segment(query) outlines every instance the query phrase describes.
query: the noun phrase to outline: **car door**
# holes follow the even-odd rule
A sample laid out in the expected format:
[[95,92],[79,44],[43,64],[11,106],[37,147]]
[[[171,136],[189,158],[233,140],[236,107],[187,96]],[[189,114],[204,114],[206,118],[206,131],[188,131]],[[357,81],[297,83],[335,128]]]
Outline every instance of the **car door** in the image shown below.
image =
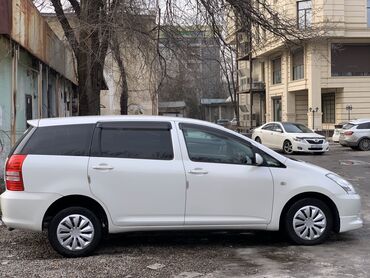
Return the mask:
[[274,124],[272,123],[268,124],[267,124],[261,128],[261,138],[262,144],[268,147],[272,147],[272,140],[271,135],[272,137],[272,132]]
[[268,167],[254,165],[255,154],[252,147],[247,141],[229,133],[214,128],[190,124],[180,124],[179,137],[183,155],[188,184],[186,195],[185,225],[256,225],[269,223],[271,217],[273,197],[273,178]]
[[95,129],[88,169],[91,191],[107,207],[114,224],[118,226],[162,226],[183,225],[184,221],[186,180],[176,132],[170,122],[109,122],[99,123]]
[[273,126],[271,137],[271,144],[273,148],[276,148],[281,149],[283,145],[284,139],[284,132],[282,127],[280,123],[275,123]]

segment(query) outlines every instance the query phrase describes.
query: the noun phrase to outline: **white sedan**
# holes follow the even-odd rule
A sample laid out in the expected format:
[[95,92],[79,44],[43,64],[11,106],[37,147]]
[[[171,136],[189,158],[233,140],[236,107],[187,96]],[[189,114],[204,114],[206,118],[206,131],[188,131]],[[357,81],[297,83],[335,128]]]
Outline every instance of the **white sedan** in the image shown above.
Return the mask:
[[322,154],[329,150],[329,144],[322,135],[316,133],[302,124],[286,122],[269,122],[253,130],[252,139],[259,143],[271,148],[283,150],[287,154],[291,154],[294,152],[309,152]]

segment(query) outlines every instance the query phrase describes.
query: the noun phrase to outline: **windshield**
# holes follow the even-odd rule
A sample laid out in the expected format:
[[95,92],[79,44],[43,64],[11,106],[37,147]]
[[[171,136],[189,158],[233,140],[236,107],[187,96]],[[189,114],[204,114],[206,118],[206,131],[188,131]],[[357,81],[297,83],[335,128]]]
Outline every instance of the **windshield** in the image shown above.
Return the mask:
[[302,124],[292,123],[282,123],[282,124],[284,128],[287,133],[313,133],[313,131]]

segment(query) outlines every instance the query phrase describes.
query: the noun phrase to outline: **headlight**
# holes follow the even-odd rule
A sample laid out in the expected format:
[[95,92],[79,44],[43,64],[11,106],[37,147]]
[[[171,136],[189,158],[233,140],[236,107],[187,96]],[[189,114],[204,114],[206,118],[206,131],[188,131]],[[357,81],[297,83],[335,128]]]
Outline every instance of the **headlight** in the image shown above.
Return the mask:
[[337,175],[333,174],[327,174],[326,176],[333,181],[343,188],[346,192],[346,193],[351,194],[356,194],[356,192],[354,188],[351,183],[350,183],[341,177]]
[[303,141],[303,138],[298,137],[294,137],[293,140],[299,142]]

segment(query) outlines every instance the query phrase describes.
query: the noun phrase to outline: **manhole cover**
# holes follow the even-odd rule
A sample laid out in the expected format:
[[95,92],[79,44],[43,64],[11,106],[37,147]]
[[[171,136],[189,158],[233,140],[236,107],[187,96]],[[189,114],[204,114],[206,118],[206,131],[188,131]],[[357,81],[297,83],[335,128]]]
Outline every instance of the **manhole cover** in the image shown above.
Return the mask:
[[340,161],[339,161],[341,165],[351,166],[364,165],[370,165],[370,163],[364,161],[352,160],[342,160]]

